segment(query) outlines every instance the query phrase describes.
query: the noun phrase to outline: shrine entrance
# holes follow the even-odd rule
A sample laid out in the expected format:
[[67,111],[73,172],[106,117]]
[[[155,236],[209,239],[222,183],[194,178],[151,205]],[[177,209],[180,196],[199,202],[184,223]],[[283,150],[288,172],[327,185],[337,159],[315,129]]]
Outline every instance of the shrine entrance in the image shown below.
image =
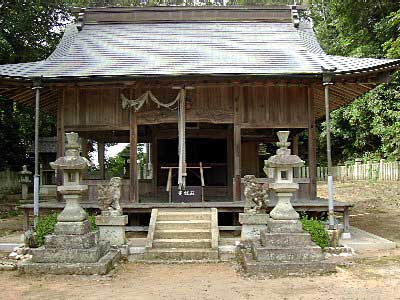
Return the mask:
[[157,156],[159,169],[157,175],[158,188],[163,188],[168,194],[168,198],[169,202],[200,202],[209,201],[224,195],[220,192],[226,189],[228,180],[227,140],[220,138],[216,139],[208,138],[186,138],[186,187],[184,191],[179,191],[178,186],[178,167],[179,159],[177,151],[178,147],[178,138],[174,139],[162,139],[158,140],[158,145]]

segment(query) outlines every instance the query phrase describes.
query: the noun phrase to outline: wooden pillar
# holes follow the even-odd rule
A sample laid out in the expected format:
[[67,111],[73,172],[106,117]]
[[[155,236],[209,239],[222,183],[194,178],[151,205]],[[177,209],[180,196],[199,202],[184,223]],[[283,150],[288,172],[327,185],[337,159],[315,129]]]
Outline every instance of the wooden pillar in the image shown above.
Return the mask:
[[233,128],[231,124],[228,125],[227,134],[227,195],[231,200],[233,196],[233,183],[234,173],[233,171],[234,163],[233,150],[234,152],[233,141]]
[[241,199],[241,129],[240,125],[234,125],[234,170],[233,191],[233,200],[236,201],[240,201]]
[[311,87],[308,88],[308,150],[309,172],[310,183],[309,190],[311,201],[317,198],[316,185],[317,184],[316,175],[317,168],[316,161],[316,130],[315,121],[314,106],[313,91]]
[[99,179],[104,180],[105,178],[105,146],[104,142],[98,142],[98,153],[99,171]]
[[[65,149],[65,140],[64,117],[64,104],[65,94],[66,92],[64,88],[58,95],[57,119],[57,158],[58,158],[64,155]],[[61,170],[57,170],[56,184],[59,186],[63,184],[63,174]],[[57,200],[60,201],[62,200],[62,196],[58,191],[57,193]]]
[[299,155],[299,137],[297,134],[293,136],[292,145],[292,149],[293,149],[292,151],[294,155]]
[[[81,134],[80,133],[81,145],[81,153],[82,157],[89,159],[88,155],[89,149],[88,140],[86,136]],[[88,170],[86,169],[87,170],[83,170],[82,175],[83,179],[87,179]]]
[[152,134],[151,156],[152,160],[152,177],[153,193],[155,198],[157,198],[157,192],[158,186],[157,188],[158,170],[158,158],[157,154],[158,150],[157,133],[157,125],[154,125],[151,132]]
[[131,201],[135,203],[138,202],[138,191],[137,168],[137,117],[136,112],[132,111],[130,113],[130,197]]
[[234,87],[234,123],[233,142],[234,152],[233,150],[234,158],[234,168],[233,189],[233,201],[241,201],[241,120],[240,107],[243,102],[243,87]]

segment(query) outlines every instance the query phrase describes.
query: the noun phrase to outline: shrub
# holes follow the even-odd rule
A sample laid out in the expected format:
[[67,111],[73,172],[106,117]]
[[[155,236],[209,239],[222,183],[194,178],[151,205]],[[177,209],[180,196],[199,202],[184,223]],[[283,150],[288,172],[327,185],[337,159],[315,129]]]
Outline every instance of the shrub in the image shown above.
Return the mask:
[[39,218],[38,222],[34,229],[35,233],[36,233],[35,238],[35,242],[38,247],[42,246],[44,244],[44,240],[45,236],[53,233],[54,231],[55,224],[57,223],[57,215],[59,215],[55,212],[53,213]]
[[[54,232],[54,228],[57,222],[57,219],[58,213],[55,212],[53,213],[39,218],[38,222],[34,230],[35,232],[35,240],[37,247],[43,246],[44,242],[45,236],[53,233]],[[93,231],[97,229],[97,227],[95,223],[95,217],[93,216],[88,215],[88,220],[90,224]]]
[[329,236],[322,223],[318,220],[314,218],[307,218],[306,216],[302,216],[301,220],[302,224],[304,230],[310,233],[312,241],[314,242],[323,249],[324,248],[329,245]]

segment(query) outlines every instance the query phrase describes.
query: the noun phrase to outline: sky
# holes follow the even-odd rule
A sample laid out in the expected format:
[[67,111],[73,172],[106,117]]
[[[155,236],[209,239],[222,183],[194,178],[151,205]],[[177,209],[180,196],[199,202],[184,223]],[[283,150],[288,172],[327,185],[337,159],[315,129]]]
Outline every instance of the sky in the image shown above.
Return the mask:
[[[105,156],[106,158],[110,157],[114,157],[126,147],[130,143],[119,143],[117,144],[112,146],[106,147],[105,152]],[[97,144],[94,145],[95,150],[92,155],[92,157],[91,161],[97,166],[98,166]]]

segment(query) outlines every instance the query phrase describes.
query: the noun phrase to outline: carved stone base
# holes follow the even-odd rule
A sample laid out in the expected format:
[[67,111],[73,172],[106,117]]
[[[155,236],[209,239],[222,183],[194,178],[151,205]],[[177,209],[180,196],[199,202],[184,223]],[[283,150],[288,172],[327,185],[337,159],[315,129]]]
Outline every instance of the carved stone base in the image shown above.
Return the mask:
[[109,242],[111,245],[115,245],[120,246],[126,244],[125,226],[128,222],[128,215],[118,215],[113,216],[101,215],[96,217],[96,224],[100,232],[100,240]]
[[242,224],[241,239],[242,242],[255,240],[259,240],[260,238],[260,230],[268,228],[267,227],[267,223],[269,219],[269,215],[267,214],[245,213],[240,213],[239,216],[239,222]]

